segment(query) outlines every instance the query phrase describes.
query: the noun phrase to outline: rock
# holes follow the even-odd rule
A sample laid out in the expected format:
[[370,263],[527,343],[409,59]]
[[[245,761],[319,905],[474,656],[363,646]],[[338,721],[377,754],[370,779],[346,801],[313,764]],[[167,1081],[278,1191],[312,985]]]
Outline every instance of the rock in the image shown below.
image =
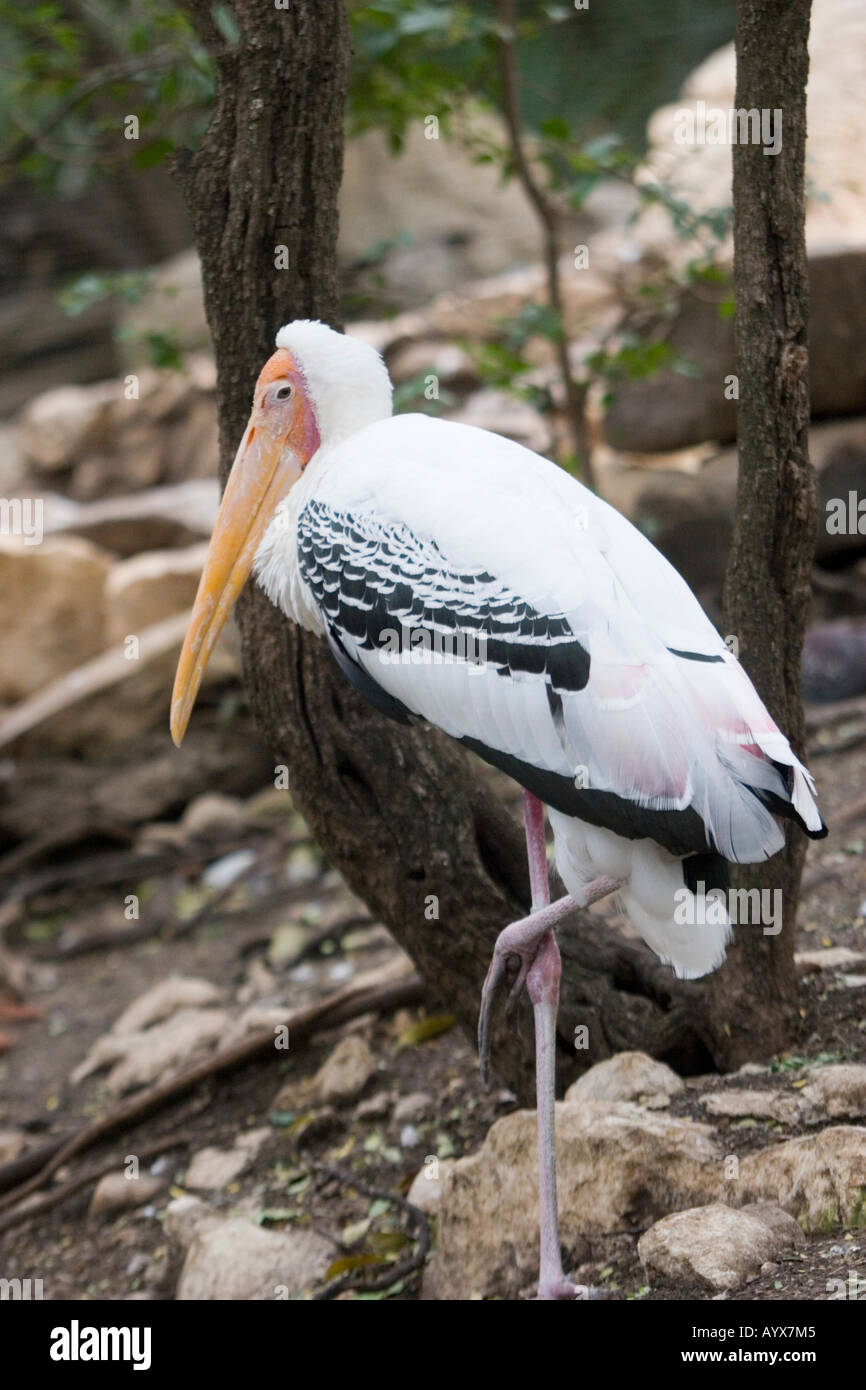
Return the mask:
[[464,424],[495,431],[545,456],[552,452],[553,438],[549,423],[528,403],[505,392],[490,388],[483,388],[471,395],[460,409],[449,414],[450,419]]
[[855,697],[866,691],[866,623],[861,619],[846,618],[812,625],[806,632],[802,659],[803,697],[806,701],[831,702]]
[[[361,289],[372,276],[377,298],[384,292],[395,308],[419,304],[446,284],[456,285],[491,274],[538,254],[538,231],[531,208],[513,180],[504,184],[494,167],[479,165],[458,142],[427,138],[421,122],[412,122],[406,133],[405,147],[396,159],[382,131],[368,131],[348,143],[340,199],[340,256],[353,267],[353,287]],[[500,143],[505,139],[497,119],[471,114],[471,128]],[[380,252],[371,260],[371,247],[379,246]],[[403,234],[395,239],[395,228]]]
[[792,1123],[798,1118],[800,1098],[781,1092],[745,1089],[717,1090],[701,1097],[701,1104],[711,1115],[732,1118],[750,1117],[788,1123]]
[[24,538],[0,536],[0,701],[12,703],[23,699],[102,652],[105,642],[104,590],[110,566],[110,555],[88,542],[74,537],[45,538],[40,545],[28,545]]
[[[586,1235],[646,1224],[672,1210],[717,1199],[723,1186],[721,1155],[709,1126],[651,1111],[627,1102],[586,1100],[559,1103],[556,1114],[561,1237],[564,1248],[574,1256],[583,1250]],[[479,1151],[457,1161],[444,1176],[439,1218],[439,1262],[448,1273],[446,1298],[459,1299],[472,1295],[512,1297],[534,1280],[538,1262],[536,1113],[521,1110],[495,1121]]]
[[433,374],[440,388],[463,393],[477,386],[479,382],[478,370],[466,351],[455,344],[434,340],[423,339],[408,343],[397,350],[389,360],[389,372],[395,385]]
[[257,1301],[292,1298],[322,1282],[336,1252],[330,1242],[311,1230],[270,1231],[238,1216],[222,1218],[212,1213],[201,1203],[181,1199],[170,1204],[166,1216],[165,1230],[169,1237],[187,1248],[175,1295],[178,1301],[220,1300],[233,1301]]
[[257,862],[257,854],[251,849],[240,849],[218,858],[210,863],[201,875],[201,884],[216,891],[222,891],[240,879]]
[[846,947],[831,947],[818,950],[796,952],[795,957],[795,963],[798,967],[824,971],[840,969],[847,966],[854,966],[866,963],[866,955],[852,950]]
[[253,1154],[241,1148],[223,1150],[213,1147],[208,1147],[195,1154],[188,1167],[185,1180],[188,1187],[194,1189],[219,1190],[225,1187],[248,1168],[253,1158]]
[[156,267],[150,274],[148,283],[139,297],[121,309],[119,317],[119,341],[131,371],[135,371],[142,356],[142,345],[148,335],[156,333],[169,340],[184,354],[210,348],[210,337],[205,316],[199,258],[192,249],[182,251]]
[[572,1084],[566,1094],[565,1101],[577,1103],[585,1100],[606,1101],[628,1101],[652,1109],[665,1108],[669,1103],[670,1097],[684,1090],[684,1082],[671,1068],[641,1052],[627,1051],[595,1064]]
[[23,458],[36,473],[65,473],[64,488],[74,500],[89,501],[214,474],[217,456],[217,429],[215,399],[215,366],[210,358],[190,356],[181,371],[137,367],[132,382],[121,377],[83,387],[65,387],[42,393],[29,403],[19,418],[19,442]]
[[435,1103],[432,1096],[424,1092],[413,1092],[398,1099],[394,1107],[393,1120],[397,1125],[419,1121],[430,1118]]
[[224,1039],[230,1024],[230,1017],[224,1010],[183,1008],[165,1021],[143,1031],[120,1035],[109,1033],[96,1041],[84,1062],[73,1071],[71,1078],[75,1084],[96,1070],[114,1064],[105,1084],[112,1094],[120,1094],[135,1087],[149,1084],[171,1071],[189,1064],[199,1050],[213,1047]]
[[432,1162],[426,1162],[416,1175],[407,1194],[407,1201],[429,1216],[436,1215],[439,1210],[443,1182],[446,1175],[453,1167],[457,1159],[436,1159]]
[[[117,344],[114,339],[115,305],[108,300],[92,304],[79,315],[69,316],[57,301],[59,285],[46,266],[17,275],[7,259],[4,285],[19,282],[0,297],[0,359],[4,364],[3,380],[0,384],[0,417],[12,414],[51,386],[65,386],[70,380],[91,381],[110,376],[118,366]],[[56,227],[54,235],[76,245],[80,257],[84,245],[75,234],[70,237],[67,217],[62,228]],[[25,224],[21,224],[24,240],[32,247],[34,231],[29,212],[25,212]],[[84,255],[105,255],[92,246]],[[69,203],[63,198],[63,213],[68,215]],[[91,187],[85,196],[91,201],[95,190]],[[70,263],[63,278],[73,269]]]
[[762,1265],[777,1258],[784,1251],[803,1244],[802,1232],[796,1222],[778,1207],[770,1217],[768,1207],[757,1205],[736,1210],[722,1204],[715,1204],[673,1213],[656,1222],[638,1241],[638,1253],[650,1277],[677,1283],[699,1281],[714,1292],[739,1287],[751,1276],[759,1273]]
[[43,493],[45,534],[71,532],[119,555],[128,557],[142,552],[189,546],[211,536],[219,505],[219,486],[216,478],[194,478],[169,486],[145,489],[136,493],[80,504],[58,493]]
[[315,1076],[312,1086],[312,1093],[324,1104],[343,1104],[357,1099],[376,1069],[376,1060],[367,1042],[359,1035],[349,1035],[341,1040]]
[[137,1178],[129,1178],[122,1172],[105,1174],[98,1182],[93,1194],[89,1209],[89,1215],[93,1217],[103,1217],[120,1211],[133,1209],[153,1200],[165,1186],[164,1179],[143,1174]]
[[105,592],[107,615],[106,644],[123,642],[127,634],[138,634],[145,628],[175,614],[191,610],[207,553],[207,542],[201,543],[179,550],[148,551],[114,564],[107,578]]
[[121,389],[115,379],[88,386],[66,385],[42,392],[24,408],[19,418],[19,443],[26,461],[38,470],[52,472],[65,468],[89,449],[102,442],[107,429],[111,406],[117,401]]
[[843,1118],[858,1118],[866,1116],[866,1064],[851,1063],[830,1065],[814,1068],[810,1073],[810,1083],[800,1093],[803,1102],[832,1119]]
[[[736,437],[736,400],[726,398],[726,380],[735,373],[733,319],[720,315],[719,304],[733,293],[727,277],[719,286],[683,290],[673,319],[665,318],[665,338],[672,352],[692,366],[689,375],[668,366],[642,379],[618,383],[603,424],[606,441],[615,449],[659,452],[680,449],[711,439],[725,445]],[[810,257],[810,379],[811,407],[814,415],[861,414],[866,410],[866,371],[861,364],[866,351],[866,331],[853,308],[866,297],[866,252],[866,248],[854,253]]]
[[123,1035],[136,1033],[184,1008],[199,1008],[220,1002],[224,996],[224,992],[207,980],[195,977],[169,976],[133,1000],[115,1021],[111,1029],[112,1034]]
[[[858,0],[824,0],[813,9],[809,40],[808,106],[810,114],[806,177],[815,194],[807,201],[806,234],[810,255],[840,245],[862,246],[864,242],[866,118],[859,97],[856,74],[862,72],[866,47],[866,15]],[[731,205],[732,145],[685,143],[675,137],[681,110],[703,100],[707,109],[719,107],[726,111],[735,105],[735,56],[733,42],[707,57],[688,77],[677,100],[655,112],[648,123],[648,175],[664,182],[696,212]],[[676,238],[669,218],[659,210],[641,220],[634,234],[644,248],[658,252],[671,248]],[[683,259],[695,254],[690,242],[680,248]]]
[[[849,413],[866,409],[866,326],[858,309],[866,293],[866,167],[866,118],[849,83],[866,58],[866,20],[859,0],[827,0],[815,9],[810,33],[808,181],[819,194],[807,200],[806,230],[810,278],[810,366],[812,411],[817,414]],[[734,371],[730,320],[719,317],[707,285],[698,293],[685,292],[681,313],[663,327],[665,339],[702,368],[702,375],[691,378],[666,369],[643,381],[623,383],[604,424],[607,438],[619,448],[676,448],[708,437],[724,441],[734,438],[734,403],[724,401],[723,378]],[[703,101],[706,109],[730,110],[735,104],[735,61],[733,43],[707,58],[688,78],[678,100],[654,113],[648,125],[647,178],[662,183],[696,213],[731,206],[732,148],[729,143],[688,143],[677,137],[684,111]],[[652,259],[660,256],[679,266],[694,253],[694,242],[677,238],[671,219],[657,206],[643,215],[632,233],[641,254]],[[730,258],[730,238],[719,254],[723,262]]]
[[359,1121],[372,1121],[385,1119],[391,1112],[392,1096],[386,1091],[380,1091],[366,1099],[360,1101],[354,1109],[354,1118]]
[[248,1151],[254,1159],[264,1146],[273,1136],[273,1130],[268,1126],[260,1126],[249,1130],[241,1132],[235,1140],[235,1146]]
[[10,1162],[19,1156],[27,1146],[27,1134],[23,1131],[9,1128],[0,1130],[0,1165]]
[[180,822],[189,835],[209,835],[220,832],[242,830],[244,823],[244,812],[243,803],[237,798],[218,793],[206,793],[201,795],[188,805]]
[[866,1225],[866,1127],[833,1126],[816,1134],[789,1140],[740,1159],[737,1193],[741,1201],[760,1200],[775,1201],[797,1220],[805,1231],[826,1231],[842,1224],[850,1226]]

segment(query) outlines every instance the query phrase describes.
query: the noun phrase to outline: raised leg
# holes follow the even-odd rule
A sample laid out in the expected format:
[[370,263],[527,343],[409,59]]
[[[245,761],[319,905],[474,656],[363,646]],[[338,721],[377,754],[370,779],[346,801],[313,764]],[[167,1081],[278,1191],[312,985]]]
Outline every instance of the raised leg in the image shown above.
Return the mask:
[[479,1024],[479,1055],[484,1083],[488,1074],[490,1020],[493,1000],[504,976],[507,957],[517,954],[521,966],[508,1002],[512,1007],[525,983],[533,1006],[535,1024],[539,1178],[540,1260],[538,1299],[543,1300],[590,1298],[592,1291],[567,1281],[562,1268],[558,1220],[555,1148],[555,1034],[561,972],[561,959],[553,928],[568,913],[616,890],[618,882],[603,878],[590,883],[580,904],[568,896],[550,904],[543,804],[524,790],[524,808],[532,903],[532,915],[508,926],[498,937],[483,990]]

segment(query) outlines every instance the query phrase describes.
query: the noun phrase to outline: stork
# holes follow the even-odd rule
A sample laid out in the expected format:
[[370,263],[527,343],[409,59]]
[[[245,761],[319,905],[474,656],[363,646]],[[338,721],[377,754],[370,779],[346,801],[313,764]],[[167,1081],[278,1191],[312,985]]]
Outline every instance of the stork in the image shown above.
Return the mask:
[[[520,964],[511,999],[525,987],[533,1006],[536,1040],[541,1300],[589,1297],[564,1275],[558,1231],[554,1136],[555,1030],[561,968],[555,927],[572,910],[615,892],[637,932],[679,977],[698,978],[721,965],[732,928],[724,907],[702,912],[701,896],[726,885],[727,863],[758,863],[782,849],[786,817],[815,838],[826,833],[814,800],[815,784],[680,575],[626,519],[554,463],[492,432],[419,414],[392,415],[392,387],[384,361],[372,347],[312,320],[283,327],[256,383],[252,408],[225,490],[178,665],[171,710],[172,737],[183,739],[205,666],[234,603],[251,571],[270,599],[293,621],[325,639],[343,674],[372,704],[394,720],[435,724],[523,787],[532,912],[500,932],[483,990],[478,1030],[482,1074],[487,1076],[491,1007],[513,956]],[[568,893],[551,904],[545,838],[545,807],[552,827],[555,862]]]

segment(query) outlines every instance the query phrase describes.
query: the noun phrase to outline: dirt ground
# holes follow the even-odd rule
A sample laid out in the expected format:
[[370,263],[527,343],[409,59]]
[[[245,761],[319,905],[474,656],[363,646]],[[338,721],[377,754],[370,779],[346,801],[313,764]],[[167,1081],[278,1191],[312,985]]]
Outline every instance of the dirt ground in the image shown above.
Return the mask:
[[[155,1162],[165,1187],[152,1204],[102,1220],[87,1216],[92,1184],[70,1194],[61,1204],[0,1234],[0,1274],[43,1279],[45,1299],[172,1299],[179,1267],[162,1231],[166,1203],[182,1190],[188,1158],[207,1145],[230,1146],[241,1132],[269,1126],[269,1135],[246,1173],[212,1201],[218,1209],[251,1197],[272,1230],[289,1223],[309,1224],[333,1240],[335,1261],[359,1247],[347,1245],[346,1229],[374,1214],[363,1252],[384,1251],[397,1263],[395,1280],[382,1291],[341,1293],[340,1297],[415,1299],[422,1295],[419,1271],[397,1277],[409,1243],[402,1233],[400,1211],[370,1197],[371,1190],[404,1195],[427,1155],[460,1156],[477,1148],[492,1121],[516,1104],[508,1092],[482,1090],[472,1047],[457,1028],[411,1030],[424,1011],[403,1009],[395,1014],[363,1018],[290,1050],[284,1059],[257,1061],[196,1089],[115,1140],[76,1159],[54,1179],[60,1184],[165,1138],[179,1141]],[[42,1018],[0,1024],[15,1040],[0,1058],[0,1129],[24,1130],[29,1143],[40,1144],[115,1104],[99,1074],[73,1086],[68,1074],[129,1003],[170,973],[204,978],[235,995],[254,997],[257,974],[277,983],[282,1001],[298,1006],[394,959],[397,950],[382,927],[363,924],[323,942],[288,971],[272,970],[266,959],[275,927],[248,910],[241,923],[218,914],[178,941],[161,934],[121,950],[107,947],[38,965],[42,988],[30,994]],[[833,835],[834,814],[863,799],[866,752],[856,749],[812,760],[831,837],[810,847],[797,947],[801,951],[843,947],[866,954],[866,866],[863,811]],[[806,971],[800,976],[801,1031],[786,1055],[763,1059],[772,1069],[748,1083],[784,1089],[802,1084],[810,1064],[866,1057],[866,985],[844,971]],[[281,1087],[314,1074],[341,1036],[353,1028],[363,1033],[378,1060],[378,1070],[363,1092],[365,1099],[383,1092],[392,1100],[421,1092],[429,1099],[412,1132],[386,1118],[359,1118],[353,1105],[300,1116],[274,1107]],[[853,1267],[866,1279],[866,1230],[840,1230],[807,1238],[804,1250],[729,1296],[743,1301],[828,1298],[828,1280],[846,1277]],[[605,1289],[611,1299],[703,1299],[710,1296],[698,1287],[650,1288],[636,1253],[637,1231],[593,1240],[578,1277]],[[364,915],[307,848],[301,870],[310,876],[310,900],[278,918],[307,924]],[[794,1126],[751,1120],[719,1121],[731,1152],[742,1154],[801,1132]],[[49,916],[18,927],[15,945],[25,956],[58,941],[64,922]],[[742,1083],[733,1078],[691,1078],[685,1093],[673,1099],[670,1112],[707,1120],[698,1100],[701,1092]],[[75,917],[99,912],[99,893],[82,900]],[[321,1164],[350,1175],[357,1187],[321,1171]]]

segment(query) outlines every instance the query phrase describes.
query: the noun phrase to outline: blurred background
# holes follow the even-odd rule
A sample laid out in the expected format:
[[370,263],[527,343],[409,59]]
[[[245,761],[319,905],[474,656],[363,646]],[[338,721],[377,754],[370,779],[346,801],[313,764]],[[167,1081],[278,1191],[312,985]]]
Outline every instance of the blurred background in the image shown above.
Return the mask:
[[[321,859],[246,713],[235,633],[223,638],[182,752],[171,748],[167,728],[170,682],[218,502],[215,375],[190,228],[170,165],[206,128],[214,63],[171,0],[53,0],[26,8],[0,2],[0,353],[0,875],[5,888],[0,955],[5,1066],[0,1161],[26,1153],[46,1127],[161,1076],[229,1032],[262,1025],[275,1001],[301,1002],[369,970],[392,968],[397,948]],[[516,171],[491,45],[493,7],[414,0],[349,5],[354,43],[339,241],[346,327],[385,353],[400,410],[422,409],[505,433],[584,475],[672,559],[718,623],[736,487],[735,417],[730,232],[730,146],[678,142],[679,112],[734,104],[733,0],[607,0],[588,9],[524,0],[518,46],[520,138],[555,231],[566,355],[543,259],[545,227]],[[866,13],[861,0],[815,0],[811,52],[807,232],[812,290],[812,452],[822,495],[804,688],[814,710],[831,701],[833,718],[812,717],[840,805],[857,798],[866,719],[855,699],[866,690],[866,520],[856,510],[866,488]],[[186,1031],[126,1054],[97,1046],[129,999],[165,985],[166,971],[232,981],[232,993],[178,994]],[[474,1099],[462,1117],[447,1121],[449,1085],[472,1065],[466,1042],[456,1040],[416,1085],[442,1112],[425,1143],[443,1158],[467,1145],[508,1098]],[[853,974],[863,886],[857,841],[821,862],[844,885],[824,943]],[[410,1051],[451,1026],[405,1012],[387,1025]],[[212,8],[227,49],[238,39],[229,7]],[[95,1276],[57,1258],[70,1290]],[[46,1036],[80,1066],[70,1079]],[[80,1084],[110,1062],[115,1068],[90,1092]]]

